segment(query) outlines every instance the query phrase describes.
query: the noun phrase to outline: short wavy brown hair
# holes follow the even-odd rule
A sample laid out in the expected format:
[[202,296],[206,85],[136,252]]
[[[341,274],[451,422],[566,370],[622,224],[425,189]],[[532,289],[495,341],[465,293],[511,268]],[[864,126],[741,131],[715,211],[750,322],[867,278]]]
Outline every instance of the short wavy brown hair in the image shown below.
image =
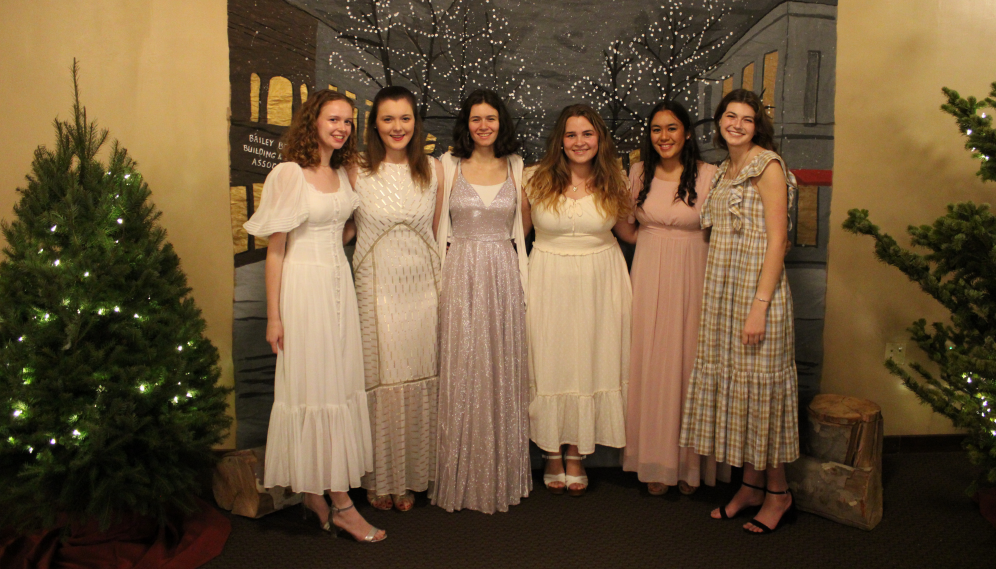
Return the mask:
[[628,180],[618,161],[613,140],[603,120],[593,108],[584,104],[574,104],[563,109],[547,141],[546,153],[540,162],[527,187],[527,194],[533,206],[539,205],[557,213],[572,178],[567,157],[563,148],[563,140],[568,119],[579,116],[591,123],[598,136],[598,147],[592,168],[593,193],[596,206],[607,218],[616,219],[625,217],[631,211],[631,199]]
[[716,130],[713,141],[715,146],[724,150],[728,150],[728,146],[722,135],[719,124],[722,117],[730,103],[739,103],[746,104],[754,110],[755,116],[755,132],[751,142],[762,148],[777,152],[777,145],[775,141],[773,122],[766,112],[761,98],[755,92],[744,89],[735,89],[723,97],[716,109],[713,120]]
[[[283,145],[282,154],[285,161],[292,161],[304,168],[319,165],[320,156],[316,123],[321,110],[325,104],[335,101],[345,101],[355,111],[355,103],[343,94],[327,89],[316,92],[302,104],[294,115],[290,126],[282,138]],[[350,116],[351,133],[342,148],[332,153],[329,165],[334,169],[354,164],[357,158],[356,127],[352,116]]]

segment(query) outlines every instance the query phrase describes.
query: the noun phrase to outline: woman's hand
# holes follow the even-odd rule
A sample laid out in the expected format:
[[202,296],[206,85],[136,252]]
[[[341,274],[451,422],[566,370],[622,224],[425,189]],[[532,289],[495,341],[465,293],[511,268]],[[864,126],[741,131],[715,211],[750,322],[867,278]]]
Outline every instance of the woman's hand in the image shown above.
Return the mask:
[[745,345],[758,345],[764,340],[765,334],[767,306],[760,301],[755,299],[753,302],[742,331],[742,343]]
[[278,351],[283,351],[283,343],[284,331],[282,323],[279,319],[269,319],[267,323],[266,334],[266,340],[269,343],[274,354],[278,354]]

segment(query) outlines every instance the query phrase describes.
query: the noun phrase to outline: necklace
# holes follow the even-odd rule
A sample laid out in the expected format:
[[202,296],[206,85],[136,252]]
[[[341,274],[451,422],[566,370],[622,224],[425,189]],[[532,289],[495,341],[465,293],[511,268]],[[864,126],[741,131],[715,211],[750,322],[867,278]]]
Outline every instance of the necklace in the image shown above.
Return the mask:
[[744,156],[744,158],[739,165],[734,163],[732,157],[730,158],[731,166],[729,169],[729,178],[736,178],[739,174],[742,169],[746,164],[750,158],[750,154],[753,148],[752,144],[748,149]]
[[580,186],[582,186],[586,189],[587,189],[590,178],[582,181],[581,184],[577,185],[572,185],[572,192],[576,193],[579,189]]

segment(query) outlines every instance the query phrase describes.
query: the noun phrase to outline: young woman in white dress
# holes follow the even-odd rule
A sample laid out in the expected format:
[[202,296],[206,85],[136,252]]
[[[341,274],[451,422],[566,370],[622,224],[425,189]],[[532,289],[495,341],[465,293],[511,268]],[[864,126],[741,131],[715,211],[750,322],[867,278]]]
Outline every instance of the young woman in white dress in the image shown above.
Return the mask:
[[[627,221],[631,202],[628,179],[617,163],[614,145],[602,118],[588,105],[572,105],[563,110],[549,139],[546,154],[527,183],[526,189],[536,236],[530,258],[527,297],[527,321],[531,383],[530,424],[531,439],[547,453],[544,482],[551,492],[581,496],[589,484],[580,460],[595,451],[595,444],[619,448],[626,445],[625,428],[626,394],[630,352],[631,286],[625,261],[613,231],[633,232]],[[566,457],[560,451],[567,444]]]
[[[356,297],[342,243],[351,239],[356,229],[348,221],[358,202],[345,169],[353,165],[356,154],[352,101],[338,93],[326,89],[313,94],[296,113],[284,140],[283,161],[266,178],[259,208],[244,226],[250,235],[269,236],[265,272],[268,319],[266,337],[276,355],[274,400],[269,423],[265,462],[264,487],[283,486],[305,494],[304,505],[318,516],[323,530],[337,534],[342,529],[355,539],[371,542],[384,540],[387,533],[370,525],[356,510],[346,491],[360,485],[361,476],[372,468],[371,438],[365,390]],[[327,493],[332,501],[331,509],[322,495]]]
[[360,204],[355,214],[357,241],[353,261],[360,316],[367,396],[373,434],[373,471],[362,479],[370,503],[377,509],[407,511],[414,506],[414,492],[426,491],[435,472],[435,442],[438,389],[438,301],[440,282],[440,264],[432,227],[438,183],[442,178],[441,164],[424,153],[422,124],[414,95],[402,86],[391,86],[378,91],[366,127],[367,147],[354,185]]

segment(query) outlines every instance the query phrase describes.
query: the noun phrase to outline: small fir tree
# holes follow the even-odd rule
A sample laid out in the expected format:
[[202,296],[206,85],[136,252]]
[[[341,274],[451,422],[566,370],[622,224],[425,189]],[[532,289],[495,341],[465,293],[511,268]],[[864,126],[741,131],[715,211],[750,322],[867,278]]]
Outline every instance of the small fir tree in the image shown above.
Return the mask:
[[[936,365],[936,373],[915,362],[908,364],[918,379],[890,358],[885,364],[922,402],[951,419],[956,426],[965,429],[968,435],[963,444],[972,463],[981,466],[980,476],[968,490],[972,495],[980,485],[996,485],[996,320],[996,219],[987,206],[968,202],[949,205],[946,214],[931,225],[909,226],[912,245],[930,251],[922,256],[900,246],[894,239],[869,221],[867,210],[850,210],[843,227],[848,231],[872,236],[875,240],[875,254],[882,261],[899,269],[951,312],[950,324],[934,322],[929,329],[925,319],[918,320],[909,328],[912,338]],[[957,92],[944,88],[948,101],[941,109],[955,117],[961,130],[968,138],[966,146],[981,163],[978,174],[983,180],[996,181],[996,164],[990,160],[996,153],[996,133],[992,126],[992,117],[981,111],[996,109],[996,82],[990,96],[982,101],[961,98]]]
[[89,121],[79,99],[78,65],[72,67],[75,99],[71,121],[55,120],[56,149],[38,148],[12,223],[3,222],[6,259],[0,262],[0,386],[0,524],[24,529],[52,524],[61,512],[78,521],[97,519],[105,529],[121,512],[151,515],[163,523],[168,513],[193,511],[204,470],[213,460],[212,446],[219,442],[231,419],[225,415],[227,390],[216,385],[219,376],[217,350],[203,335],[205,324],[191,297],[178,257],[157,222],[161,214],[149,201],[150,192],[124,149],[113,143],[106,165],[96,158],[108,135]]

